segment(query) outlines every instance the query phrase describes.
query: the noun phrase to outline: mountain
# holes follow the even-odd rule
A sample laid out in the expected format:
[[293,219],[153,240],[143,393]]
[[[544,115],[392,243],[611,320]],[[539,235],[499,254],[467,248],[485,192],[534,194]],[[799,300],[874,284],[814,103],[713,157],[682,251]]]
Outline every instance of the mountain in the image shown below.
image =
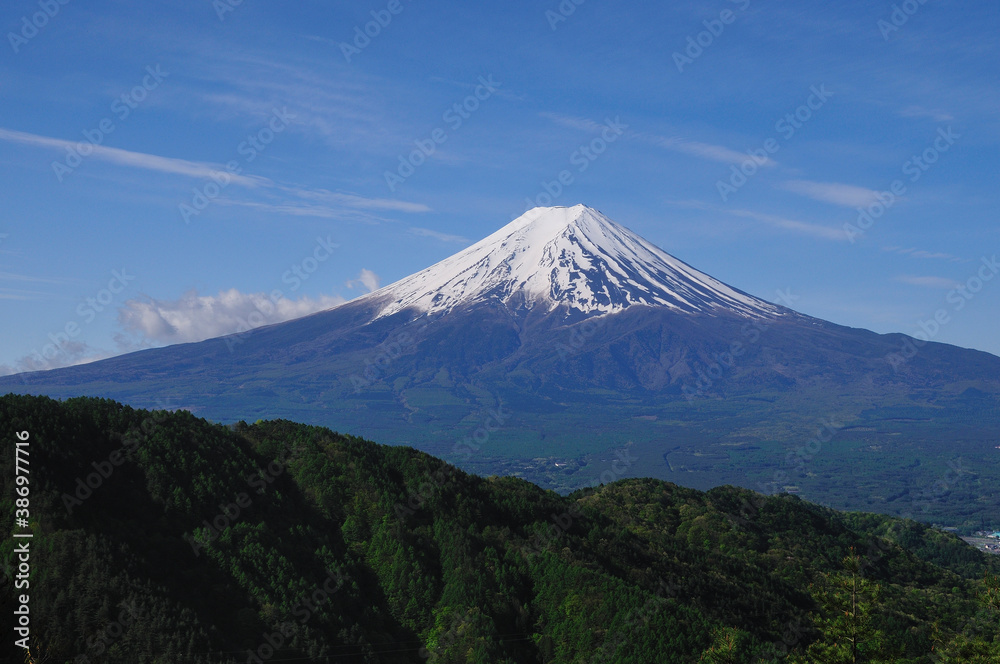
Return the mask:
[[[121,664],[270,662],[499,664],[605,662],[624,664],[858,661],[922,664],[933,662],[996,663],[1000,557],[983,555],[954,536],[908,520],[837,513],[787,495],[770,497],[730,486],[702,492],[655,480],[624,480],[564,497],[515,478],[477,477],[410,448],[391,447],[284,420],[223,427],[182,412],[141,411],[104,399],[54,400],[10,395],[0,398],[0,490],[14,497],[16,468],[30,459],[30,526],[16,526],[14,500],[0,500],[0,516],[7,529],[0,546],[5,565],[0,608],[8,615],[29,603],[31,661]],[[30,588],[14,589],[13,548],[27,545]],[[0,651],[11,662],[25,659],[9,637]],[[852,635],[863,660],[850,659]]]
[[700,489],[731,483],[768,492],[790,492],[833,507],[879,511],[972,529],[1000,521],[1000,358],[986,353],[839,326],[744,293],[690,267],[592,209],[578,207],[534,209],[483,240],[432,267],[351,302],[305,318],[198,343],[147,350],[86,365],[0,379],[0,390],[65,398],[84,395],[114,398],[138,407],[184,408],[220,423],[278,417],[354,432],[384,443],[411,445],[479,473],[514,475],[563,492],[623,477],[649,476]]

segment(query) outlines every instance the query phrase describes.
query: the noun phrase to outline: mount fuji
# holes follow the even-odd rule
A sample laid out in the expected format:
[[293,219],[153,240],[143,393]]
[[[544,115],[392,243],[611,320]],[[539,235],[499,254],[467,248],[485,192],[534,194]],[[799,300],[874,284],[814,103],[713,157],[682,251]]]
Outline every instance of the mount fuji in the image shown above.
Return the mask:
[[970,504],[1000,514],[1000,358],[986,353],[836,325],[747,294],[691,267],[593,209],[579,206],[534,209],[468,248],[424,270],[343,305],[303,318],[203,342],[146,350],[81,366],[0,378],[0,390],[60,397],[104,396],[139,407],[182,408],[219,422],[282,418],[326,426],[384,443],[412,445],[481,474],[515,474],[560,491],[629,475],[653,476],[701,489],[728,482],[766,491],[795,492],[832,506],[958,520]]

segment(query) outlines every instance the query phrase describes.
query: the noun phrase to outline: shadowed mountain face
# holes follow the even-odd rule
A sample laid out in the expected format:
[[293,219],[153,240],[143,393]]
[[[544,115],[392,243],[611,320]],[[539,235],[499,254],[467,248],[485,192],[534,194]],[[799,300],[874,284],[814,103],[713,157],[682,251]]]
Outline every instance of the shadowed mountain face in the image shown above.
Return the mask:
[[[1000,468],[1000,358],[985,353],[838,326],[753,297],[693,269],[590,208],[535,209],[489,237],[437,265],[345,305],[309,317],[224,338],[145,351],[82,366],[0,379],[0,390],[64,397],[86,395],[109,397],[142,407],[184,408],[219,422],[279,417],[328,426],[388,443],[410,444],[478,472],[516,474],[552,488],[570,489],[613,476],[652,476],[701,489],[729,482],[767,491],[787,490],[838,507],[862,508],[965,524],[998,514]],[[626,448],[627,467],[612,462]]]

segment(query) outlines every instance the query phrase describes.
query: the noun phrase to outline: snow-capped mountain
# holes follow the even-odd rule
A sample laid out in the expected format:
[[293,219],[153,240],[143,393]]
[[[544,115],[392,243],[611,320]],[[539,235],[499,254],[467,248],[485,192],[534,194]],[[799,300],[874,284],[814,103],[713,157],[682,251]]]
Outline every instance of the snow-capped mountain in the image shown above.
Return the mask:
[[408,309],[426,313],[448,312],[459,306],[496,299],[511,308],[540,309],[547,313],[563,306],[584,314],[616,313],[635,305],[661,306],[688,313],[710,313],[723,310],[750,317],[777,316],[780,308],[731,287],[687,265],[592,208],[580,206],[536,208],[468,248],[424,270],[366,296],[381,305],[376,319]]
[[[720,482],[769,487],[778,475],[821,500],[840,500],[855,478],[830,461],[845,458],[879,464],[893,484],[880,492],[903,497],[916,485],[932,486],[936,472],[958,454],[990,464],[1000,432],[1000,358],[985,353],[835,325],[758,299],[690,267],[591,208],[537,208],[454,256],[366,296],[310,316],[217,339],[141,351],[80,366],[0,378],[0,390],[60,397],[101,396],[142,407],[181,408],[220,422],[282,418],[323,425],[385,443],[405,444],[444,456],[484,475],[518,473],[555,488],[572,488],[606,476],[613,450],[629,445],[643,474],[706,488]],[[822,447],[818,457],[792,455],[796,470],[782,465],[788,450],[810,450]],[[870,491],[861,487],[859,507],[870,506]],[[835,442],[830,427],[845,427]]]

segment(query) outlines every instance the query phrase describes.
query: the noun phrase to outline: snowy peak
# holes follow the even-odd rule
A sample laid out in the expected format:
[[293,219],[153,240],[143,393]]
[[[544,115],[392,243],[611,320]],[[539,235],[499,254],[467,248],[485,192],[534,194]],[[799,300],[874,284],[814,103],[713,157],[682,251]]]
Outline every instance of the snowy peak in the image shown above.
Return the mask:
[[365,296],[384,304],[377,318],[412,308],[429,313],[447,312],[458,306],[492,299],[513,308],[537,308],[548,312],[564,306],[585,314],[614,313],[635,305],[658,306],[690,313],[716,313],[727,311],[750,317],[770,317],[778,314],[780,308],[737,290],[685,264],[592,208],[581,205],[570,207],[535,208],[474,245],[426,269]]

